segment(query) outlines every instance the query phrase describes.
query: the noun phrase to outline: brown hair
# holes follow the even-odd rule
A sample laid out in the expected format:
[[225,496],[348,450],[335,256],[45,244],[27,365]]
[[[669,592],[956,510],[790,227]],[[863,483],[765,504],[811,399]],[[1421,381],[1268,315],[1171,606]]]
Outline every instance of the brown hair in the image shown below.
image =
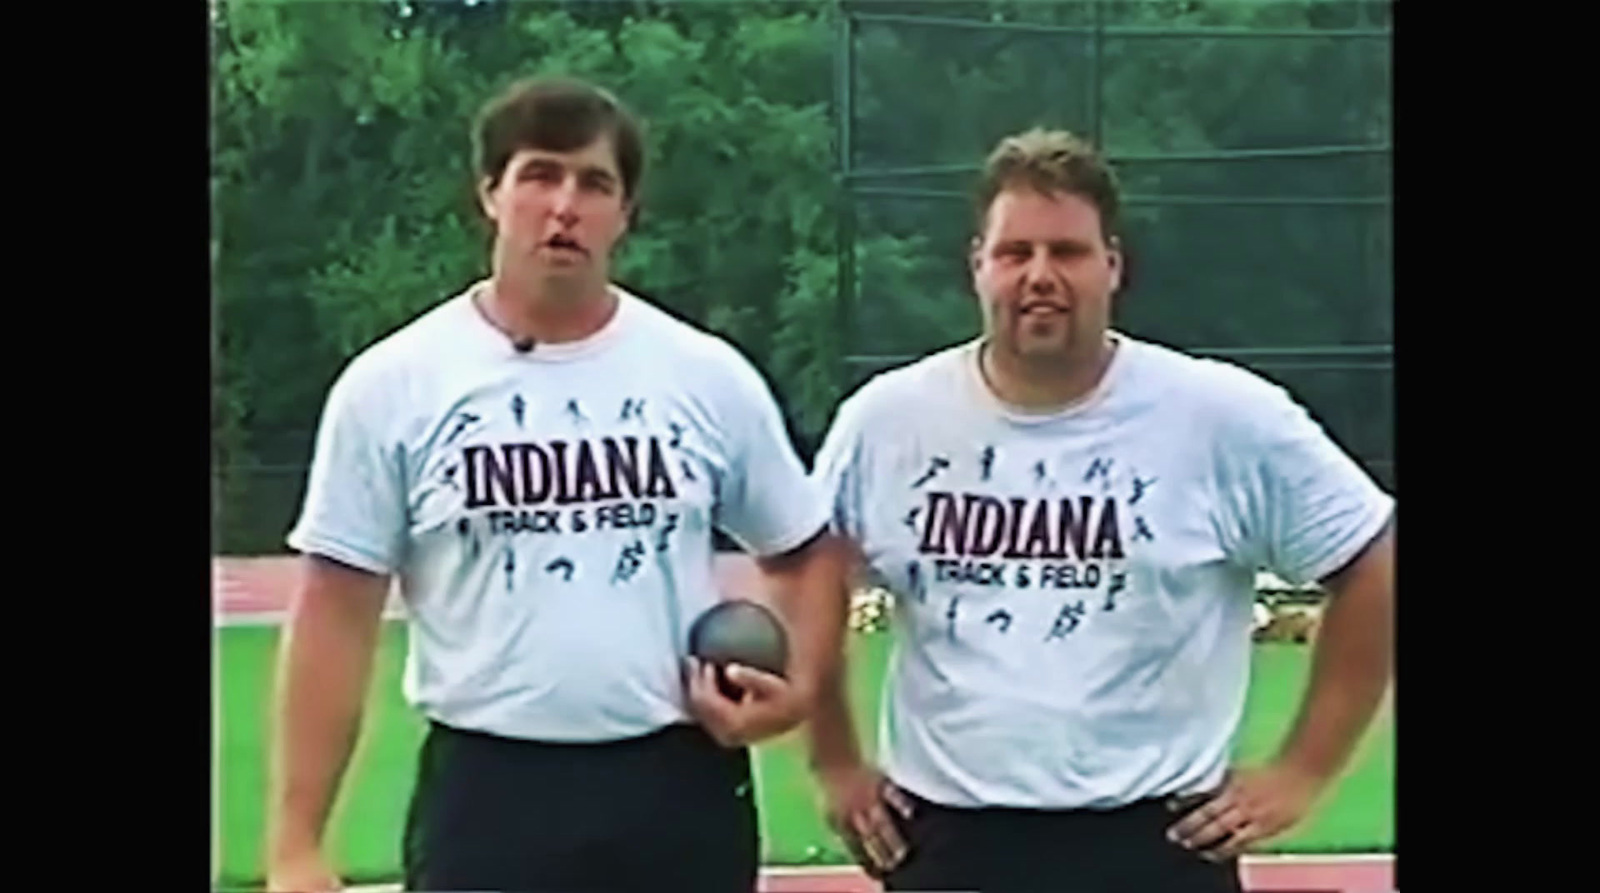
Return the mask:
[[602,135],[610,136],[626,200],[634,202],[643,172],[643,141],[641,127],[630,111],[607,91],[572,78],[526,79],[515,83],[485,106],[478,117],[475,133],[475,159],[478,175],[497,184],[512,156],[521,149],[535,148],[555,152],[565,152],[583,148]]
[[1063,192],[1080,196],[1094,205],[1098,211],[1103,235],[1107,241],[1117,236],[1120,219],[1120,191],[1114,172],[1088,142],[1069,132],[1034,129],[1002,139],[986,159],[976,197],[976,215],[978,232],[986,231],[989,211],[996,197],[1006,189],[1024,186],[1043,193]]

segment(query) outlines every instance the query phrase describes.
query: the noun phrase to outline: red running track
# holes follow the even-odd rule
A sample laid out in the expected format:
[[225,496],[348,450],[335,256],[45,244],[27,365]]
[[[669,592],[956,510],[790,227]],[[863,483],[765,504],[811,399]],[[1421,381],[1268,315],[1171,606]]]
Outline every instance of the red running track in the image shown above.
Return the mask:
[[[276,613],[287,609],[296,575],[296,558],[272,556],[247,558],[214,558],[212,602],[214,610],[221,620]],[[717,555],[714,567],[718,587],[724,596],[763,599],[765,595],[759,575],[752,561],[738,555]],[[391,598],[391,605],[398,608],[398,600]]]
[[[1241,871],[1245,889],[1251,893],[1395,893],[1393,860],[1386,856],[1266,857],[1248,857]],[[851,869],[808,871],[801,869],[776,869],[763,874],[760,893],[881,893],[881,887],[862,873]]]

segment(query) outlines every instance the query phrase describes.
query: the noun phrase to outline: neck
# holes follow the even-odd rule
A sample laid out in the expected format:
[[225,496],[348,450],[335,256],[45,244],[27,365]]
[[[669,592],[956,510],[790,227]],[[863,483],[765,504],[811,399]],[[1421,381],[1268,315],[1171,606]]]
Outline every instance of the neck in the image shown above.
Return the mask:
[[498,268],[483,295],[480,308],[492,324],[514,339],[529,339],[547,344],[582,340],[601,330],[613,318],[617,305],[617,298],[603,277],[582,280],[551,277],[520,278]]
[[989,388],[1000,401],[1030,412],[1048,412],[1064,409],[1088,396],[1101,383],[1116,348],[1110,338],[1102,338],[1092,353],[1079,357],[1032,359],[997,349],[992,340],[985,339],[979,350],[979,367]]

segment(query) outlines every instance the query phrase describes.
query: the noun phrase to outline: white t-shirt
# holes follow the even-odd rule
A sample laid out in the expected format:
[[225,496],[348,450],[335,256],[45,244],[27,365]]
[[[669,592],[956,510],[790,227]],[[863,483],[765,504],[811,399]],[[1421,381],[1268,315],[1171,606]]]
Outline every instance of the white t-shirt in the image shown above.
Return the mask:
[[680,679],[689,623],[718,599],[712,573],[714,525],[758,556],[797,548],[826,525],[826,510],[796,456],[768,387],[750,363],[725,341],[686,325],[620,288],[618,312],[601,331],[581,342],[542,345],[520,354],[471,302],[481,282],[366,350],[349,364],[330,391],[319,431],[302,516],[287,540],[292,547],[378,573],[395,574],[413,626],[403,685],[407,698],[426,715],[455,727],[544,741],[604,741],[636,736],[688,718]]
[[860,543],[874,581],[895,593],[895,646],[880,733],[884,770],[896,783],[931,801],[958,807],[1104,808],[1220,784],[1249,683],[1254,574],[1263,567],[1295,583],[1321,578],[1349,561],[1381,530],[1394,504],[1283,390],[1242,369],[1114,334],[1119,344],[1100,387],[1078,404],[1054,416],[1020,415],[999,403],[980,377],[975,341],[877,376],[843,402],[814,467],[832,503],[833,525]]

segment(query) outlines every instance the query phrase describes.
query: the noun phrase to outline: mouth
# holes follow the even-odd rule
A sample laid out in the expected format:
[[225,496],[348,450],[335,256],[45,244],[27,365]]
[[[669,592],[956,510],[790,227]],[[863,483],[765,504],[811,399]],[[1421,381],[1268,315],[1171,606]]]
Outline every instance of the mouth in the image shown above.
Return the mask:
[[1019,317],[1026,319],[1049,319],[1069,314],[1069,308],[1057,304],[1041,302],[1031,302],[1020,306],[1019,311]]
[[588,254],[578,242],[569,237],[561,235],[557,235],[547,239],[543,246],[554,253],[563,255],[568,254],[582,256]]

